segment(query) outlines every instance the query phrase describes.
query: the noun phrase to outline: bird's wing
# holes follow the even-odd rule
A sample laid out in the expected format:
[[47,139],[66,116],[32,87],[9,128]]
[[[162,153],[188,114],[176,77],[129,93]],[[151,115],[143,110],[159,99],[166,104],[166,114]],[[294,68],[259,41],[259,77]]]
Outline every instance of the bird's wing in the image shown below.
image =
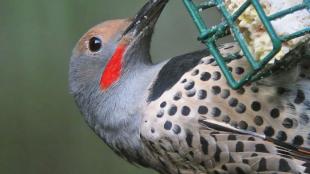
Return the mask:
[[[233,90],[227,85],[226,80],[212,57],[208,56],[198,61],[196,65],[179,77],[170,88],[165,87],[165,81],[159,81],[162,77],[158,77],[154,84],[162,84],[160,95],[149,99],[144,115],[144,119],[141,129],[141,135],[147,147],[151,149],[156,159],[167,169],[177,174],[178,170],[188,172],[208,172],[231,173],[253,173],[257,172],[270,173],[276,172],[281,173],[304,173],[309,172],[309,138],[310,126],[309,122],[310,110],[310,80],[303,76],[299,76],[297,80],[287,84],[279,83],[283,86],[265,84],[260,82],[250,84],[239,90]],[[235,60],[228,64],[235,77],[239,78],[247,68],[246,64],[239,60]],[[221,49],[222,54],[229,54],[236,50],[236,44],[228,44]],[[288,79],[291,72],[283,73]],[[150,96],[154,89],[150,87]],[[174,68],[170,65],[163,68]],[[162,70],[163,73],[169,70]]]

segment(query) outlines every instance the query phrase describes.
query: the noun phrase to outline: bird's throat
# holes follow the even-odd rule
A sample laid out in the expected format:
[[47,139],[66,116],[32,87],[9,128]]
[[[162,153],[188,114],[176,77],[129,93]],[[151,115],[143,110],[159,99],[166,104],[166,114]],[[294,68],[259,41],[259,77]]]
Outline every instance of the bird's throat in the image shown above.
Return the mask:
[[119,44],[115,51],[113,55],[108,62],[102,74],[100,82],[100,87],[102,90],[106,90],[110,87],[117,81],[119,80],[121,75],[122,69],[123,60],[123,56],[127,46],[126,44]]

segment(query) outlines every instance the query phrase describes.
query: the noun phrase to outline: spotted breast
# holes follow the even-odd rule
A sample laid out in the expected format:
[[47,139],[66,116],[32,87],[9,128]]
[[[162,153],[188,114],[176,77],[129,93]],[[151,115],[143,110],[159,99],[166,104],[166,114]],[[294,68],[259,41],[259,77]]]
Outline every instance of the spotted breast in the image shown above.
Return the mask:
[[[149,88],[149,95],[141,127],[141,136],[146,147],[152,153],[152,159],[157,159],[157,163],[161,165],[162,173],[178,174],[201,173],[269,173],[309,173],[310,147],[309,133],[310,129],[309,119],[310,111],[310,82],[307,63],[303,62],[291,69],[283,71],[268,78],[248,85],[238,90],[233,90],[227,85],[226,80],[212,56],[208,56],[207,51],[201,51],[189,56],[181,56],[170,60],[159,73],[158,77]],[[239,59],[230,61],[228,65],[235,78],[239,78],[250,69],[241,54]],[[225,55],[240,51],[236,44],[228,44],[221,48],[221,53]],[[169,74],[169,80],[164,77]]]

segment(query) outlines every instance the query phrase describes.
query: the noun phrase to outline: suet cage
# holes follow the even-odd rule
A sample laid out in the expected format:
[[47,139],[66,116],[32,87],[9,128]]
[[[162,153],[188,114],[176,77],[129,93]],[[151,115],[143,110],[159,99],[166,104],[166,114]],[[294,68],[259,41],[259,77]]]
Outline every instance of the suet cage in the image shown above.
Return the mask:
[[[223,0],[203,0],[199,3],[193,0],[183,0],[184,3],[190,15],[198,29],[199,33],[198,39],[207,47],[221,69],[226,78],[228,83],[233,89],[237,89],[246,84],[268,76],[272,73],[270,66],[267,68],[271,60],[281,49],[284,42],[306,35],[310,33],[310,27],[307,27],[297,32],[286,35],[278,35],[273,26],[272,21],[293,13],[297,11],[306,9],[310,12],[310,0],[305,0],[301,3],[289,8],[270,15],[267,15],[264,10],[262,5],[259,0],[245,0],[243,4],[239,6],[239,8],[233,12],[230,12],[227,8]],[[255,10],[271,40],[273,48],[268,54],[258,60],[257,59],[250,50],[246,41],[236,22],[237,20],[251,5]],[[244,57],[248,62],[251,68],[251,70],[244,74],[241,79],[235,79],[226,62],[239,56],[233,54],[228,57],[222,56],[217,45],[217,40],[218,40],[227,36],[230,34],[239,45]],[[204,13],[212,8],[216,8],[220,12],[223,17],[223,21],[216,25],[212,26],[208,26],[208,21],[204,20],[203,13]],[[285,62],[280,61],[273,64],[273,70],[277,65],[285,66]]]

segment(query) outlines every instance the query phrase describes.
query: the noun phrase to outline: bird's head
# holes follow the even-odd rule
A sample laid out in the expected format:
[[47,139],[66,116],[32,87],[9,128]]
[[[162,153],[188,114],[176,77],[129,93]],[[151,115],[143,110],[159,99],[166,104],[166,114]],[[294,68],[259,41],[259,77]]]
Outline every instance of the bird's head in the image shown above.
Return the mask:
[[73,52],[70,65],[70,84],[71,92],[77,92],[90,84],[93,88],[97,88],[104,92],[108,90],[112,87],[117,84],[125,70],[132,64],[139,62],[150,63],[150,53],[149,55],[151,37],[157,20],[166,4],[168,0],[149,0],[138,13],[135,18],[112,20],[104,22],[90,29],[78,42]]
[[146,89],[150,79],[147,75],[141,75],[146,73],[149,69],[151,62],[149,51],[152,34],[156,23],[160,15],[168,0],[149,0],[138,13],[134,18],[107,21],[92,28],[81,38],[74,49],[70,64],[69,79],[70,91],[90,127],[109,145],[114,149],[119,149],[123,146],[130,146],[136,148],[139,144],[137,139],[139,138],[138,133],[139,116],[136,112],[138,103],[142,101],[140,92]]

